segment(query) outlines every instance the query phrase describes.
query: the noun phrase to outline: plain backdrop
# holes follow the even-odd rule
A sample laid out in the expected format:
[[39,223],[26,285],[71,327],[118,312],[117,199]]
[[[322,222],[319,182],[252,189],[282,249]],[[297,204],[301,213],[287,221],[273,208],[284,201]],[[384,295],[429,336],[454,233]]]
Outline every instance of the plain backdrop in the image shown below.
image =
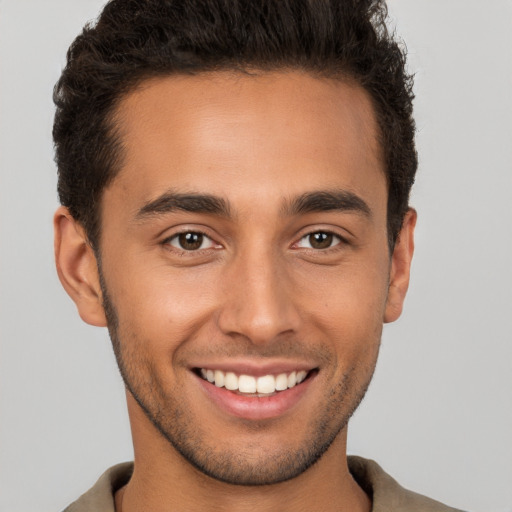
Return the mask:
[[[512,0],[389,0],[391,19],[409,47],[409,68],[416,73],[416,112],[420,166],[412,200],[419,213],[416,254],[410,291],[403,317],[396,324],[386,326],[378,369],[368,395],[351,423],[348,451],[375,459],[403,485],[453,505],[473,512],[512,511],[512,35]],[[83,324],[58,281],[53,265],[51,217],[57,202],[51,131],[53,112],[51,93],[65,60],[66,49],[86,21],[96,17],[103,0],[0,0],[0,455],[0,508],[1,512],[59,511],[85,491],[108,466],[133,457],[123,389],[106,331]]]

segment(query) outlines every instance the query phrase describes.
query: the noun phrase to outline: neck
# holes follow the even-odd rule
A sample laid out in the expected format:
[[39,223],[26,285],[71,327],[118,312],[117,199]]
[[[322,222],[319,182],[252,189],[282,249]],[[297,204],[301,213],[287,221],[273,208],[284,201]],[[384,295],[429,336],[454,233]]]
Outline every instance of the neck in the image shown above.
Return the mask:
[[202,473],[187,461],[154,429],[138,406],[129,400],[129,409],[134,443],[135,461],[134,473],[129,483],[116,493],[116,512],[133,512],[146,509],[155,512],[167,512],[174,509],[183,512],[202,510],[241,512],[256,511],[260,512],[273,511],[291,512],[320,510],[324,511],[369,512],[372,503],[352,477],[348,469],[346,454],[346,428],[341,432],[321,459],[302,474],[290,480],[273,485],[253,486],[234,485],[221,482]]

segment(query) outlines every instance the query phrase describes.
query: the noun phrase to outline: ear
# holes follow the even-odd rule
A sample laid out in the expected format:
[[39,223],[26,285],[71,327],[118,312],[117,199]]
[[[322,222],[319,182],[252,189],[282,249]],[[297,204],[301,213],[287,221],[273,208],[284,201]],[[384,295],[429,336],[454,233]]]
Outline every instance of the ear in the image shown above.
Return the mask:
[[418,214],[411,207],[406,214],[392,255],[390,273],[387,302],[384,317],[384,322],[388,323],[397,320],[401,314],[405,298],[409,283],[411,262],[414,250],[414,231]]
[[83,227],[72,217],[67,208],[59,207],[54,216],[54,247],[57,273],[64,288],[76,305],[80,316],[86,323],[102,327],[106,326],[106,320],[102,304],[102,296],[97,263],[94,252],[88,241]]

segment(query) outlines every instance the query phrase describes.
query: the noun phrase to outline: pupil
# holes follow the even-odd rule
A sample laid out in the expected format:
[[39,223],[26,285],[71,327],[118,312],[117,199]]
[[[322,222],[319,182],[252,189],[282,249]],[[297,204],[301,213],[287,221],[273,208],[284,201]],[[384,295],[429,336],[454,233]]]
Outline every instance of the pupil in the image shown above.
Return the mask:
[[328,248],[332,245],[333,235],[329,233],[319,232],[310,235],[310,243],[313,248],[320,249],[324,249]]
[[179,235],[179,242],[181,247],[186,250],[195,250],[200,248],[202,244],[203,240],[203,235],[200,233],[184,233]]

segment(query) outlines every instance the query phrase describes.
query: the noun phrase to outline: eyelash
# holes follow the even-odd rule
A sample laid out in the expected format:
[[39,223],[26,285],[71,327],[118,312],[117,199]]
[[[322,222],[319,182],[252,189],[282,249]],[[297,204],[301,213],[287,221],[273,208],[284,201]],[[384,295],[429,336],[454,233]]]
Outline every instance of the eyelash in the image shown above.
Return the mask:
[[[330,250],[334,250],[340,245],[348,244],[347,240],[342,237],[336,233],[328,230],[315,230],[307,233],[300,238],[294,245],[299,245],[302,241],[306,241],[309,243],[309,247],[304,247],[304,249],[311,250],[317,252],[325,252]],[[330,237],[330,244],[328,247],[316,248],[311,246],[311,237],[314,237],[316,235],[322,235],[327,238],[328,241]],[[322,243],[323,239],[319,241]]]
[[176,233],[162,241],[162,244],[171,246],[174,250],[179,251],[184,254],[194,253],[206,250],[213,248],[214,247],[209,247],[203,248],[199,247],[196,249],[186,249],[182,247],[176,246],[172,244],[172,241],[177,240],[179,241],[179,237],[190,235],[198,235],[202,237],[201,244],[202,246],[205,241],[205,239],[210,241],[211,246],[219,245],[209,236],[201,230],[186,230]]
[[[171,246],[173,250],[178,251],[184,255],[197,253],[214,248],[220,248],[221,246],[214,241],[211,237],[201,230],[185,230],[172,235],[163,240],[162,245]],[[347,245],[349,242],[343,237],[332,231],[318,229],[320,230],[311,231],[305,234],[296,242],[292,246],[292,248],[300,248],[317,253],[320,252],[330,252],[337,249],[341,245]],[[180,236],[199,235],[201,238],[199,247],[186,249],[172,243],[174,240],[179,242]],[[328,247],[318,248],[312,247],[310,238],[316,235],[323,235],[327,237],[331,237],[331,243]],[[309,243],[309,247],[299,247],[299,244],[303,241],[307,241]],[[209,240],[209,247],[202,247],[206,240]],[[334,245],[331,244],[335,241]]]

